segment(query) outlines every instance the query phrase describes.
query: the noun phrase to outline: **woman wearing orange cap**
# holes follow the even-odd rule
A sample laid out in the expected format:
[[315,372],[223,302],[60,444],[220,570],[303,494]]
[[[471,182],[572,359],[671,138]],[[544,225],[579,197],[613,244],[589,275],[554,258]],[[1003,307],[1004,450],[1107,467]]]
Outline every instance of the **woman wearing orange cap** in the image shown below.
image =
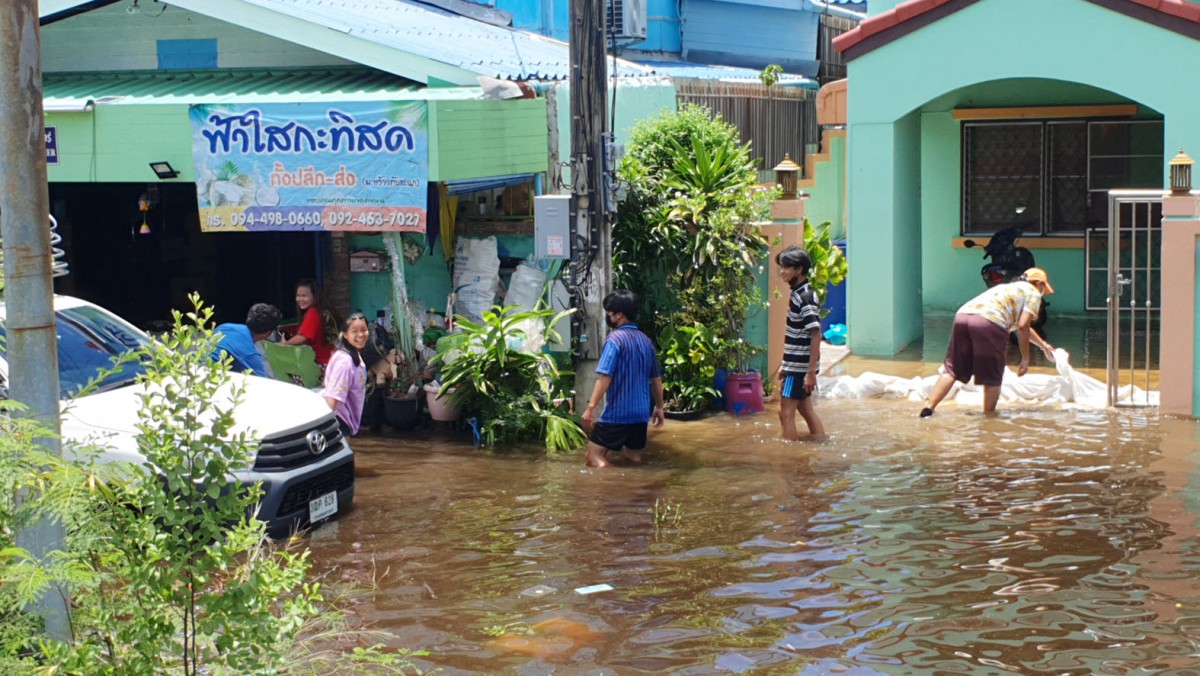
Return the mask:
[[1044,294],[1054,293],[1046,273],[1042,268],[1029,268],[1020,280],[992,287],[961,307],[956,314],[943,370],[919,416],[923,418],[933,415],[934,409],[949,392],[956,380],[965,383],[973,379],[984,388],[984,412],[989,413],[995,410],[999,397],[1005,366],[1010,331],[1017,331],[1021,360],[1017,376],[1023,376],[1028,371],[1030,358],[1029,345],[1031,341],[1042,349],[1048,360],[1053,361],[1053,347],[1031,327],[1039,312]]

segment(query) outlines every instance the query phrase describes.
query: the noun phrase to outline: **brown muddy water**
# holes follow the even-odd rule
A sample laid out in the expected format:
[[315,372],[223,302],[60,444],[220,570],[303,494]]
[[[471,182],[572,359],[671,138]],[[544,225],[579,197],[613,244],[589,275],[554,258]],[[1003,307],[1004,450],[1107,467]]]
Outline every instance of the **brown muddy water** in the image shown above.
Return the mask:
[[[353,606],[353,619],[388,634],[390,646],[428,651],[418,665],[445,673],[854,673],[1200,673],[1200,455],[1196,451],[1199,425],[1139,409],[1104,411],[1010,406],[993,418],[950,405],[922,422],[912,402],[822,400],[817,404],[831,437],[822,443],[780,441],[774,411],[738,419],[721,414],[693,423],[670,422],[650,438],[654,452],[645,466],[585,470],[580,457],[550,458],[536,451],[478,453],[456,432],[357,438],[358,488],[354,511],[311,536],[317,569],[332,579],[374,583],[374,589]],[[599,583],[613,588],[585,596],[574,589]]]

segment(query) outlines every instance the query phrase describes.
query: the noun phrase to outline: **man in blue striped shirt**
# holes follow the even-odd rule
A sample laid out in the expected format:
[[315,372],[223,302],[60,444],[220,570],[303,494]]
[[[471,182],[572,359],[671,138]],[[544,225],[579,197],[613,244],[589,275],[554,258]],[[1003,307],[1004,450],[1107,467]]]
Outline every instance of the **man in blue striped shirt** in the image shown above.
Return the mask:
[[[652,419],[655,427],[664,426],[664,415],[662,378],[653,343],[635,324],[640,305],[638,297],[630,291],[620,290],[609,294],[603,301],[607,324],[611,330],[604,344],[596,371],[598,378],[582,419],[584,429],[590,433],[585,462],[589,466],[599,468],[607,466],[606,451],[625,451],[623,455],[632,462],[640,462],[642,449],[646,446],[648,424]],[[607,402],[597,421],[596,410],[602,400]]]

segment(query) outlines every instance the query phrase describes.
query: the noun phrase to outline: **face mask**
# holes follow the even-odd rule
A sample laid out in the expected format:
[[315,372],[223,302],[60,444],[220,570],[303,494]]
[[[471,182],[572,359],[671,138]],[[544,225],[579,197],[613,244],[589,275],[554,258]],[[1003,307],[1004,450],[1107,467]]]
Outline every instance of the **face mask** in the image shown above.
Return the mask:
[[611,329],[615,329],[618,327],[617,323],[613,320],[611,316],[606,315],[605,320],[606,325]]

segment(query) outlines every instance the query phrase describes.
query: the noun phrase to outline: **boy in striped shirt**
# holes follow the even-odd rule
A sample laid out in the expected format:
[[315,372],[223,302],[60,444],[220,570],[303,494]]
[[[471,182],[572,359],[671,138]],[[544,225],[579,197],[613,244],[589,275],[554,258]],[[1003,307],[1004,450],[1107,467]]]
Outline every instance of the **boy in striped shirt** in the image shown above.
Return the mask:
[[798,433],[795,419],[797,411],[805,421],[812,437],[824,436],[825,432],[822,422],[815,412],[812,396],[817,386],[816,376],[819,369],[820,358],[821,332],[819,300],[806,279],[811,267],[811,260],[806,250],[796,246],[790,246],[777,254],[778,274],[791,288],[782,363],[776,374],[776,382],[781,399],[780,416],[783,437],[788,440],[798,440]]
[[[584,429],[589,432],[585,464],[598,468],[607,466],[606,452],[625,449],[624,456],[632,462],[640,462],[642,449],[646,446],[648,423],[652,420],[656,428],[664,425],[662,378],[653,343],[634,323],[640,307],[640,300],[631,291],[619,290],[609,294],[602,303],[610,333],[605,341],[597,368],[597,381],[582,419]],[[597,420],[596,410],[602,400],[607,403]]]

